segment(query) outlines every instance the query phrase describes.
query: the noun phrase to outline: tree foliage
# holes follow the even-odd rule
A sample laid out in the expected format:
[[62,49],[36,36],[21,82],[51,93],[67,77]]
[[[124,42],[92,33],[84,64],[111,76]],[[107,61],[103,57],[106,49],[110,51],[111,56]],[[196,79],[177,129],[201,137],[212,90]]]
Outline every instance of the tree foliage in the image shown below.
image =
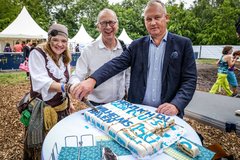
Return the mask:
[[[132,40],[148,34],[145,28],[143,17],[143,11],[148,0],[125,0],[120,4],[109,4],[108,0],[73,0],[9,0],[7,4],[5,0],[0,0],[0,31],[6,28],[17,16],[20,12],[23,6],[25,6],[33,18],[43,29],[47,31],[48,27],[55,21],[63,24],[67,26],[69,30],[70,39],[77,33],[82,23],[86,30],[95,39],[99,34],[95,25],[99,11],[105,8],[113,9],[117,14],[119,22],[119,29],[118,36],[124,27]],[[234,25],[240,13],[240,0],[195,0],[193,5],[189,8],[186,8],[184,3],[176,4],[176,0],[169,0],[166,4],[167,10],[170,17],[170,21],[168,25],[168,31],[185,36],[190,38],[195,45],[211,45],[238,44],[240,43],[237,39],[235,32],[236,32]]]

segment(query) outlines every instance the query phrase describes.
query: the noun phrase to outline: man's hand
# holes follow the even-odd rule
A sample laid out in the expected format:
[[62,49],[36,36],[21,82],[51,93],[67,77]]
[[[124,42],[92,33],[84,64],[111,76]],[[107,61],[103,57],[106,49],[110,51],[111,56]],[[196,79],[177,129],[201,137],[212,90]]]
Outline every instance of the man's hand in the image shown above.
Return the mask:
[[71,95],[76,99],[82,100],[83,98],[84,97],[85,97],[92,92],[96,83],[96,79],[95,81],[93,78],[89,78],[85,80],[78,84],[71,86],[70,91]]
[[171,116],[176,115],[179,113],[179,112],[176,106],[172,104],[168,103],[165,103],[161,105],[157,108],[156,112],[159,113],[160,113]]

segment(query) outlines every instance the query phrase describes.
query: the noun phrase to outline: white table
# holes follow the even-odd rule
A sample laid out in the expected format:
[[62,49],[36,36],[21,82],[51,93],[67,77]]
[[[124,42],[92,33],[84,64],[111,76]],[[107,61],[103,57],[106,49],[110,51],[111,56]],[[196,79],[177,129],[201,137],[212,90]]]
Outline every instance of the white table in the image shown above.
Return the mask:
[[[54,145],[57,141],[57,146],[59,153],[61,148],[61,147],[65,146],[65,137],[68,136],[74,135],[78,136],[78,140],[80,140],[80,136],[86,134],[92,134],[95,136],[93,137],[99,136],[103,136],[107,134],[105,134],[84,120],[84,117],[82,113],[87,110],[84,110],[77,112],[65,118],[56,124],[50,131],[47,135],[44,141],[42,148],[42,159],[44,160],[48,160],[51,158],[51,154],[53,151]],[[174,116],[175,122],[179,125],[183,126],[186,130],[186,134],[183,136],[185,137],[196,143],[200,145],[202,145],[198,135],[196,133],[194,129],[187,123],[182,119],[176,116]],[[151,159],[152,160],[164,159],[165,160],[172,160],[173,158],[164,153],[161,154]],[[133,160],[137,159],[132,156],[128,155],[129,156],[120,156],[119,159],[122,160]],[[151,111],[155,111],[157,109],[152,107],[145,106],[143,107]],[[56,146],[54,150],[55,154],[55,157],[57,157],[56,150]],[[90,144],[88,145],[92,145],[92,143],[90,140]],[[75,142],[75,147],[76,145],[76,140]]]

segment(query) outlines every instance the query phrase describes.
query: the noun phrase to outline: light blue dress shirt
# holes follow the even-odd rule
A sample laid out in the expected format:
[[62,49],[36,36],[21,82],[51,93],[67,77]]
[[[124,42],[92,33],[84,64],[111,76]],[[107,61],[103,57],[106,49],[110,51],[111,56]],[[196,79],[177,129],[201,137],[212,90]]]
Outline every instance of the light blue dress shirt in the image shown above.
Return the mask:
[[161,104],[161,100],[162,82],[162,78],[163,62],[165,53],[167,38],[168,31],[165,35],[159,46],[156,46],[154,43],[153,39],[150,37],[151,41],[149,47],[148,64],[147,83],[146,90],[143,102],[143,104],[155,107],[157,107]]

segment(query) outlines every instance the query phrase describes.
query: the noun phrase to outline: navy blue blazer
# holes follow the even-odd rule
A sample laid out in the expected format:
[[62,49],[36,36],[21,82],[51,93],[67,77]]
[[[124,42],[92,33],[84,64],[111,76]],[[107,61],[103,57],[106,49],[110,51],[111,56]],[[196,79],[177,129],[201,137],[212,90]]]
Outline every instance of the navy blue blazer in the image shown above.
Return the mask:
[[[162,75],[162,84],[161,103],[167,102],[173,104],[178,108],[179,112],[178,116],[183,117],[184,113],[184,109],[188,104],[192,98],[196,88],[197,76],[196,65],[192,45],[191,40],[185,37],[184,37],[170,33],[168,33],[167,40],[166,49],[164,58],[163,67]],[[150,40],[150,36],[146,36],[132,42],[128,48],[120,56],[113,59],[105,64],[96,71],[90,76],[96,80],[96,87],[108,79],[120,72],[131,66],[130,86],[128,93],[128,101],[133,103],[142,104],[146,89],[147,80],[148,64],[148,57]]]

